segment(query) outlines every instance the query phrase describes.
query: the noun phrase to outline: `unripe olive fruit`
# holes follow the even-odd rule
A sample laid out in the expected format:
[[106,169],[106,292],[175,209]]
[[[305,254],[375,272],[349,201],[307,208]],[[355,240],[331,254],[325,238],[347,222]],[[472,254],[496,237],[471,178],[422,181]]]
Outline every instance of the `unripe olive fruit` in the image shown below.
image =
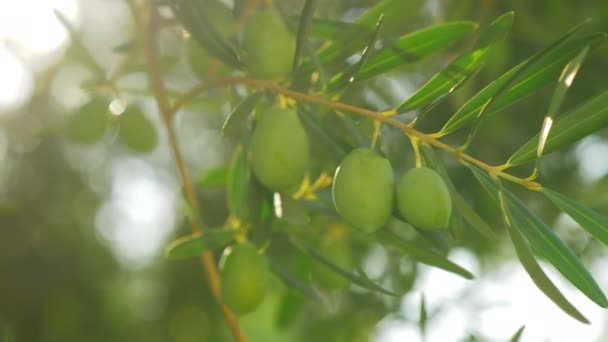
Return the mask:
[[[325,238],[319,243],[317,251],[324,257],[336,265],[348,271],[350,271],[353,267],[353,259],[350,245],[346,239],[342,238]],[[337,289],[341,289],[346,287],[350,284],[350,280],[326,266],[316,262],[312,271],[312,278],[318,283],[320,287],[330,290]]]
[[67,131],[68,137],[74,142],[81,144],[94,144],[104,136],[110,117],[108,104],[105,100],[98,98],[94,98],[75,112],[68,122]]
[[310,143],[306,132],[294,110],[288,109],[271,108],[266,110],[260,117],[252,136],[251,145],[251,152],[252,168],[255,175],[262,184],[273,191],[283,191],[297,184],[303,177],[308,167],[310,156]]
[[393,205],[394,189],[393,171],[389,161],[381,156],[368,149],[359,148],[354,150],[347,155],[336,170],[333,185],[333,198],[336,209],[342,218],[354,226],[366,232],[371,233],[384,225],[390,217]]
[[153,150],[156,146],[158,141],[156,129],[139,108],[135,107],[129,107],[118,117],[119,129],[118,137],[122,143],[131,149],[137,152],[148,152]]
[[244,46],[247,51],[246,60],[250,72],[253,77],[267,79],[275,79],[287,74],[291,71],[295,49],[295,39],[293,35],[289,30],[278,11],[269,9],[257,13],[249,19],[246,29],[244,39]]
[[450,218],[452,205],[449,190],[446,184],[440,175],[432,169],[424,167],[409,170],[400,179],[397,186],[397,199],[398,209],[403,218],[417,228],[428,230],[446,229]]
[[248,242],[235,245],[225,251],[221,265],[222,296],[226,304],[237,314],[244,314],[253,311],[262,301],[265,295],[268,279],[268,267],[266,261],[262,255],[260,255],[254,245]]

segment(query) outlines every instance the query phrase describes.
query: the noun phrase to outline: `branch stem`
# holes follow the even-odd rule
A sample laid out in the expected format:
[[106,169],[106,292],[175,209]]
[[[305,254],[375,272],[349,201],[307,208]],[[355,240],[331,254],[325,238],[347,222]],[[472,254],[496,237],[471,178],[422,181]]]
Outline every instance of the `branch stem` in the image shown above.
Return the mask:
[[[161,23],[160,17],[155,6],[150,5],[149,24],[144,38],[145,48],[145,54],[148,64],[147,72],[151,90],[158,105],[163,123],[168,135],[169,144],[174,157],[181,182],[185,190],[188,203],[196,210],[200,210],[199,201],[192,182],[189,178],[172,120],[172,111],[164,84],[162,80],[159,61],[157,35],[157,31]],[[214,255],[209,251],[201,255],[200,259],[211,292],[223,316],[229,327],[236,342],[246,342],[247,338],[241,330],[235,315],[222,300],[220,278]],[[189,218],[194,233],[203,233],[203,228],[199,220]]]
[[541,184],[529,179],[524,179],[505,172],[503,167],[497,166],[492,166],[466,153],[457,147],[453,147],[439,140],[435,135],[422,132],[407,124],[387,116],[382,112],[374,111],[344,103],[338,102],[299,92],[279,86],[276,82],[245,77],[232,77],[201,83],[194,87],[188,92],[181,97],[177,99],[171,109],[171,113],[174,113],[199,94],[203,93],[211,89],[241,84],[247,85],[279,94],[298,100],[306,102],[321,105],[342,112],[346,112],[370,118],[376,121],[390,125],[399,129],[407,136],[417,138],[422,142],[447,152],[455,156],[459,160],[472,164],[494,176],[522,185],[532,190],[537,190],[541,188]]

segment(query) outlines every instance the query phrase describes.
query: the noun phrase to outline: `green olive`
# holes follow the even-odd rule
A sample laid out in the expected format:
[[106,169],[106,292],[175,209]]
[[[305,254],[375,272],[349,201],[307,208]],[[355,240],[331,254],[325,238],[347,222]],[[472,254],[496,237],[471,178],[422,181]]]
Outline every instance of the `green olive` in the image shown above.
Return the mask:
[[222,296],[227,305],[237,314],[245,314],[254,310],[262,301],[265,295],[268,283],[268,267],[266,261],[262,255],[260,255],[254,245],[248,242],[235,245],[225,251],[221,263]]
[[409,170],[403,175],[399,181],[397,187],[397,199],[398,209],[400,213],[409,223],[418,228],[428,230],[446,229],[450,219],[452,205],[449,190],[446,184],[440,175],[435,171],[429,168],[422,167]]
[[68,122],[67,131],[68,138],[74,142],[81,144],[93,144],[100,140],[104,135],[109,122],[110,114],[108,104],[105,100],[98,98],[94,98],[75,112]]
[[286,75],[291,71],[295,49],[295,38],[286,25],[278,11],[269,9],[257,13],[250,18],[245,32],[244,41],[245,50],[247,50],[246,61],[250,72],[253,77],[265,79],[275,79]]
[[[337,238],[333,237],[324,237],[319,243],[317,251],[324,257],[336,265],[348,271],[351,271],[353,267],[353,259],[350,245],[346,239],[342,237]],[[350,280],[326,266],[319,263],[316,263],[311,271],[312,277],[321,287],[329,290],[346,288],[350,283]]]
[[155,148],[158,142],[157,133],[155,128],[140,109],[136,107],[129,107],[118,117],[119,127],[119,134],[118,136],[120,141],[134,151],[139,152],[150,152]]
[[283,191],[295,186],[303,177],[308,167],[310,156],[310,143],[306,132],[294,110],[271,108],[264,112],[259,119],[252,136],[251,147],[252,168],[255,175],[262,184],[273,191]]
[[[227,38],[230,36],[234,22],[232,12],[225,4],[220,1],[214,0],[209,0],[205,2],[207,15],[212,25],[222,37]],[[204,48],[203,49],[198,41],[191,36],[186,43],[187,53],[189,64],[196,75],[200,78],[206,78],[209,74],[213,59]],[[217,72],[220,76],[224,76],[230,74],[230,68],[223,64],[219,65]]]
[[390,217],[393,205],[394,189],[393,170],[388,160],[368,149],[358,148],[349,153],[336,170],[333,186],[333,198],[337,212],[348,222],[354,226],[366,232],[371,233],[384,225]]

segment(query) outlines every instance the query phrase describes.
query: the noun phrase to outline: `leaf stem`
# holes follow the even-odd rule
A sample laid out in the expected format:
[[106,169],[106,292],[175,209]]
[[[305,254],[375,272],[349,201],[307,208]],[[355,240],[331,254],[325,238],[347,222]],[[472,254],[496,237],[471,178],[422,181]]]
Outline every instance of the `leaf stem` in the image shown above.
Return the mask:
[[211,89],[241,84],[263,89],[298,100],[323,106],[342,112],[346,112],[370,118],[376,121],[390,125],[399,129],[410,138],[414,137],[422,142],[445,151],[453,155],[460,160],[474,165],[492,175],[526,187],[529,189],[539,191],[542,187],[540,184],[530,179],[524,179],[505,172],[503,166],[492,166],[466,153],[460,149],[449,145],[439,140],[436,135],[424,133],[407,124],[387,116],[382,112],[369,110],[364,108],[340,102],[330,100],[285,88],[272,81],[262,80],[245,77],[232,77],[198,84],[181,97],[177,99],[171,109],[171,112],[174,113],[199,94],[207,91]]
[[[196,210],[200,210],[199,202],[193,185],[187,173],[186,168],[179,145],[172,119],[172,111],[161,75],[159,60],[157,38],[157,30],[161,23],[159,15],[155,6],[150,4],[149,21],[144,41],[145,45],[145,55],[148,65],[147,71],[151,90],[158,105],[163,123],[166,129],[171,150],[174,157],[181,181],[186,193],[187,199],[190,205]],[[246,342],[247,338],[242,331],[234,314],[222,300],[220,279],[215,258],[211,252],[207,251],[201,255],[201,264],[206,274],[209,287],[233,335],[236,342]],[[202,233],[203,231],[200,221],[190,218],[191,223],[194,233]]]

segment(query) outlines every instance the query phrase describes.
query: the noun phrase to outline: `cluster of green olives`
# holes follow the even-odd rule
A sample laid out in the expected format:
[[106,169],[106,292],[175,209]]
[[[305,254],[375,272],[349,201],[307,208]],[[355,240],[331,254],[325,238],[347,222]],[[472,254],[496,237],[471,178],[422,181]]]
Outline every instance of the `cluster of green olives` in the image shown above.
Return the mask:
[[[446,184],[437,172],[427,167],[414,168],[402,175],[395,188],[393,170],[389,161],[371,150],[357,147],[342,160],[335,173],[332,192],[336,210],[345,221],[365,232],[371,233],[385,225],[393,211],[395,197],[397,210],[406,221],[420,229],[434,230],[447,228],[451,213],[451,197]],[[310,150],[308,136],[295,111],[287,109],[270,109],[262,115],[253,133],[251,146],[252,168],[255,175],[262,184],[272,191],[283,191],[297,186],[307,170],[310,157]]]
[[425,230],[435,230],[447,228],[451,213],[451,197],[446,184],[438,173],[432,169],[425,167],[411,169],[401,176],[397,184],[395,193],[393,170],[388,160],[368,149],[358,148],[349,153],[337,169],[334,177],[333,190],[334,203],[338,212],[346,221],[364,231],[370,233],[375,231],[386,224],[392,213],[395,196],[398,213],[407,221],[414,226]]

